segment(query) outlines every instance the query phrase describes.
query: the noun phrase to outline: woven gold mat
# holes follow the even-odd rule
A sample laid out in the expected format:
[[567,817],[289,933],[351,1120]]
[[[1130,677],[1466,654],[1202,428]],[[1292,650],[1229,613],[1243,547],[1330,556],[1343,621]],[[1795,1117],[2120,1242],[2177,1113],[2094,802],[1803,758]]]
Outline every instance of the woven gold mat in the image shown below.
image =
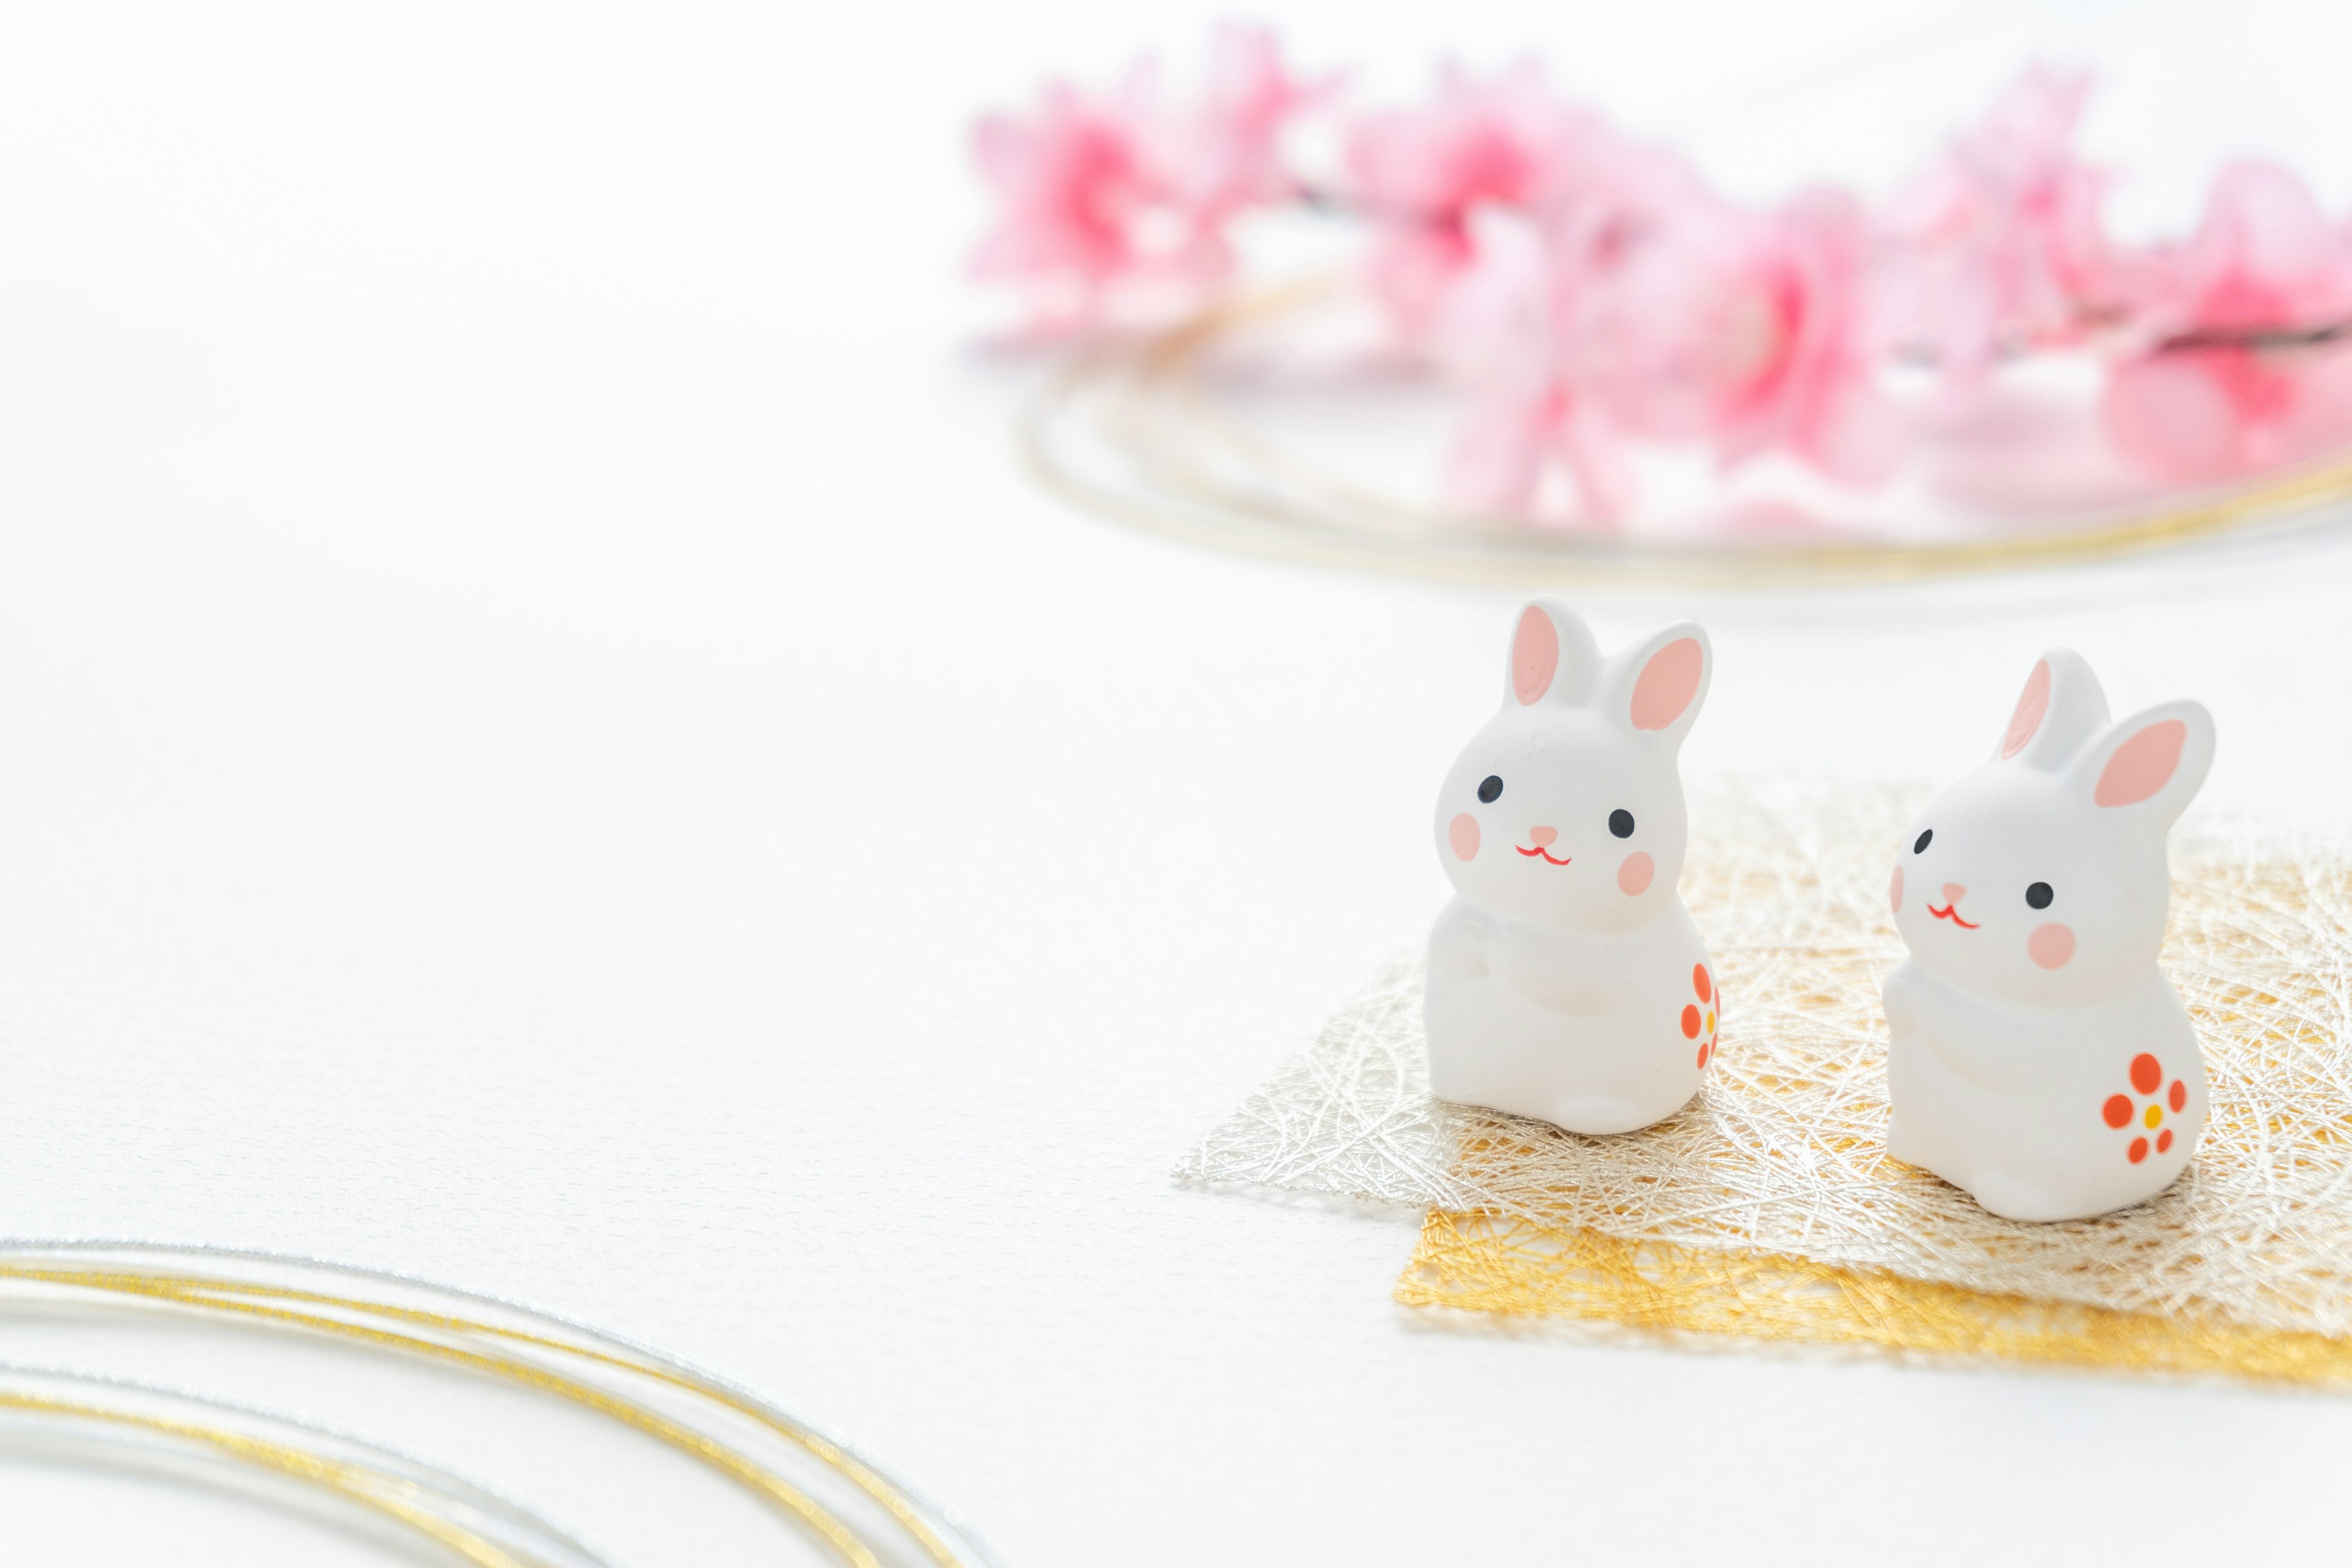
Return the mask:
[[2223,1374],[2302,1384],[2352,1386],[2352,1339],[2244,1325],[2205,1315],[2133,1312],[2070,1302],[1992,1294],[1951,1285],[1849,1269],[1787,1255],[1632,1240],[1507,1215],[1433,1210],[1424,1220],[1413,1258],[1395,1287],[1395,1300],[1410,1307],[1613,1324],[1627,1328],[1946,1357],[1997,1357],[2023,1363],[2124,1371]]

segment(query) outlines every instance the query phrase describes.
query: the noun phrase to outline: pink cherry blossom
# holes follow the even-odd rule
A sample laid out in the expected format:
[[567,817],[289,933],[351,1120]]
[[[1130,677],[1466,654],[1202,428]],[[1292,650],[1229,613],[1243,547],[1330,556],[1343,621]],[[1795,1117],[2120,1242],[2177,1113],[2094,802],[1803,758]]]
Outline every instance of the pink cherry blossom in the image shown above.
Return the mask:
[[1161,123],[1160,154],[1184,202],[1209,221],[1220,222],[1252,206],[1289,200],[1298,194],[1297,183],[1282,160],[1281,137],[1292,117],[1330,92],[1329,82],[1305,83],[1289,73],[1276,39],[1268,29],[1226,26],[1215,34],[1202,96],[1189,110]]
[[[1638,492],[1622,433],[1612,427],[1605,413],[1562,384],[1553,381],[1527,400],[1488,396],[1462,430],[1448,463],[1446,491],[1454,501],[1483,515],[1515,516],[1560,525],[1615,524],[1630,509]],[[1573,489],[1566,503],[1546,504],[1544,480],[1556,468]]]
[[[1433,339],[1444,361],[1468,390],[1473,409],[1449,458],[1444,490],[1455,503],[1488,515],[1517,515],[1555,523],[1610,523],[1629,510],[1638,495],[1624,437],[1592,393],[1577,376],[1574,293],[1565,289],[1552,237],[1539,219],[1496,207],[1475,214],[1466,238],[1476,261],[1450,286]],[[1565,494],[1548,482],[1555,474],[1565,483]]]
[[[1592,121],[1580,126],[1573,161],[1559,155],[1518,204],[1477,204],[1463,215],[1459,253],[1431,307],[1430,336],[1442,359],[1472,389],[1478,404],[1449,464],[1448,490],[1456,500],[1481,510],[1583,523],[1613,523],[1639,499],[1621,410],[1611,405],[1632,365],[1651,349],[1639,310],[1629,310],[1628,279],[1638,277],[1668,236],[1689,227],[1706,198],[1694,174],[1673,157],[1620,140]],[[1566,497],[1550,498],[1546,479],[1556,471],[1569,483]]]
[[1374,248],[1367,269],[1371,289],[1409,337],[1425,332],[1444,309],[1446,293],[1477,264],[1472,219],[1484,207],[1531,210],[1546,205],[1587,147],[1603,134],[1596,118],[1557,99],[1538,68],[1527,65],[1491,80],[1477,80],[1449,66],[1441,71],[1434,99],[1423,106],[1365,114],[1349,130],[1347,145],[1351,200],[1375,226]]
[[2158,257],[2152,296],[2143,303],[2144,331],[2155,346],[2117,365],[2111,374],[2104,410],[2109,433],[2122,452],[2161,476],[2180,480],[2211,480],[2312,456],[2352,439],[2352,350],[2342,331],[2352,320],[2352,237],[2329,223],[2306,188],[2288,171],[2267,163],[2240,163],[2216,178],[2200,226],[2187,245]]
[[[1139,322],[1212,303],[1235,273],[1237,221],[1279,205],[1315,208],[1363,226],[1365,286],[1403,338],[1461,384],[1472,412],[1448,464],[1448,492],[1479,510],[1607,527],[1634,510],[1643,451],[1678,447],[1728,467],[1779,453],[1852,487],[1883,482],[1912,442],[1954,460],[1923,465],[1922,480],[1958,495],[2006,458],[1955,456],[1955,433],[2041,414],[2000,366],[2012,358],[2063,348],[2106,371],[2094,469],[2102,482],[2132,482],[2115,458],[2162,480],[2207,482],[2352,444],[2352,240],[2284,170],[2246,163],[2221,175],[2196,235],[2178,246],[2125,247],[2103,227],[2106,176],[2075,151],[2086,79],[2044,68],[2029,72],[1879,212],[1827,189],[1765,207],[1726,201],[1677,153],[1624,136],[1527,67],[1482,79],[1448,67],[1427,100],[1336,124],[1345,175],[1313,185],[1285,163],[1285,134],[1328,90],[1294,77],[1268,32],[1226,28],[1189,94],[1173,94],[1144,66],[1107,91],[1050,84],[1027,113],[982,120],[973,143],[998,208],[975,267],[1024,291],[1041,324],[1091,328]],[[1947,392],[1914,433],[1882,390],[1882,374],[1901,360],[1931,371]],[[2089,395],[2063,394],[2071,443],[2088,452]]]
[[1097,94],[1059,80],[1046,85],[1029,115],[987,115],[974,127],[974,155],[999,204],[995,222],[973,258],[976,273],[1025,289],[1041,322],[1086,326],[1140,307],[1195,302],[1234,269],[1226,226],[1253,205],[1286,199],[1295,188],[1280,160],[1279,140],[1288,120],[1318,91],[1292,78],[1270,33],[1229,27],[1216,37],[1200,95],[1190,101],[1170,102],[1152,67],[1138,66],[1114,91]]
[[[1108,284],[1147,265],[1196,276],[1213,276],[1220,259],[1206,251],[1192,226],[1173,208],[1144,159],[1133,118],[1124,106],[1087,96],[1058,81],[1046,87],[1033,115],[1024,120],[990,115],[975,128],[974,148],[984,176],[995,189],[1002,211],[974,258],[975,271],[983,278],[1013,279],[1034,289],[1052,313],[1081,316],[1091,313]],[[1161,231],[1146,240],[1147,225]]]
[[1735,265],[1715,293],[1707,314],[1721,346],[1700,366],[1699,380],[1712,398],[1707,420],[1714,447],[1724,462],[1736,462],[1780,446],[1833,479],[1863,487],[1888,479],[1900,456],[1901,436],[1893,409],[1878,387],[1881,352],[1866,306],[1866,225],[1860,208],[1844,194],[1823,189],[1801,195],[1762,221],[1749,224]]
[[[1587,184],[1553,192],[1549,211],[1532,216],[1486,214],[1473,228],[1479,262],[1457,287],[1442,331],[1452,362],[1483,396],[1454,458],[1448,483],[1455,497],[1484,509],[1607,524],[1627,512],[1637,498],[1626,447],[1632,439],[1702,444],[1729,465],[1779,447],[1845,483],[1872,484],[1888,476],[1899,453],[1899,428],[1877,384],[1878,347],[1869,331],[1864,293],[1867,235],[1862,213],[1845,197],[1815,193],[1759,217],[1716,198],[1689,167],[1664,153],[1618,142],[1612,157],[1586,160]],[[1571,485],[1569,505],[1547,505],[1545,479],[1558,470]]]
[[1888,244],[1881,285],[1890,331],[1904,345],[1930,354],[1946,375],[1963,384],[1979,376],[2003,353],[2073,340],[2085,323],[2113,313],[2131,259],[2109,243],[2100,218],[2106,177],[2077,158],[2073,140],[2090,84],[2083,74],[2034,69],[2010,87],[1981,122],[1949,143],[1944,156],[1896,196],[1883,220]]

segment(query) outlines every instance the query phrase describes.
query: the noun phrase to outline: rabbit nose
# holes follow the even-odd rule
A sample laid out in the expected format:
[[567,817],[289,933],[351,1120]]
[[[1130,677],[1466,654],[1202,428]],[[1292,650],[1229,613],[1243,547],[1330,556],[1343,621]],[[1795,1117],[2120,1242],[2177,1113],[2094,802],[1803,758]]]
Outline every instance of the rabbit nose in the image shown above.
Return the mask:
[[1964,896],[1967,890],[1964,885],[1950,883],[1945,883],[1941,890],[1948,908],[1957,904]]
[[1533,843],[1538,847],[1548,848],[1557,841],[1558,833],[1556,828],[1546,826],[1539,826],[1530,828],[1529,836]]

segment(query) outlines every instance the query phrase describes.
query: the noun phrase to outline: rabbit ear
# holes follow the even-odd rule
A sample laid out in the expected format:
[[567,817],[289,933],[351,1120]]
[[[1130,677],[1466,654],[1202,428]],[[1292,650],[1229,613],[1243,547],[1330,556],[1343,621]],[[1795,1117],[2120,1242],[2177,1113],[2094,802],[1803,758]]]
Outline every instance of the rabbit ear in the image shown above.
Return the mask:
[[1611,658],[1603,686],[1603,702],[1613,716],[1637,731],[1658,733],[1678,747],[1703,704],[1712,675],[1712,647],[1704,629],[1693,622],[1681,622],[1665,628]]
[[2127,810],[2151,822],[2168,826],[2177,818],[2202,784],[2214,755],[2215,735],[2212,719],[2203,705],[2189,700],[2158,705],[2112,726],[2086,749],[2073,769],[2073,783],[2095,807]]
[[2048,650],[2031,670],[1997,752],[1997,760],[2022,759],[2027,764],[2054,771],[2064,768],[2108,721],[2108,710],[2103,689],[2086,660],[2072,649],[2058,647]]
[[1533,599],[1523,610],[1516,625],[1507,668],[1505,704],[1528,707],[1541,700],[1579,706],[1590,700],[1596,672],[1601,662],[1597,642],[1582,619],[1563,602],[1549,595]]

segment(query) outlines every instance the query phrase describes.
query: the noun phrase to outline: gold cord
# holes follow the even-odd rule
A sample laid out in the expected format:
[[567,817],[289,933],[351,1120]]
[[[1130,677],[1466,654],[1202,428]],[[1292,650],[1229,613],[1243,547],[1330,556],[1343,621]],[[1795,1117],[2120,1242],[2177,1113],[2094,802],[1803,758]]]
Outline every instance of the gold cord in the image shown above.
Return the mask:
[[410,1484],[362,1464],[334,1459],[298,1446],[274,1442],[229,1429],[16,1391],[0,1390],[0,1407],[154,1432],[212,1448],[239,1462],[316,1486],[415,1531],[479,1568],[541,1568],[536,1559],[519,1558],[484,1537],[403,1498]]
[[75,1264],[0,1261],[0,1279],[100,1291],[201,1312],[220,1313],[331,1335],[448,1363],[551,1394],[645,1433],[724,1476],[786,1512],[847,1568],[884,1568],[874,1550],[834,1513],[783,1477],[735,1447],[635,1400],[524,1359],[453,1344],[299,1308],[322,1308],[543,1349],[610,1367],[688,1392],[734,1411],[798,1447],[855,1485],[885,1510],[940,1568],[968,1568],[902,1490],[839,1446],[724,1386],[669,1366],[651,1356],[622,1353],[500,1324],[355,1296],[340,1295],[221,1277]]
[[[1032,479],[1064,501],[1108,521],[1197,544],[1282,560],[1481,583],[1653,587],[1769,588],[1916,581],[2073,564],[2126,557],[2310,519],[2320,507],[2352,497],[2352,458],[2344,454],[2140,512],[2115,514],[2074,527],[1950,542],[1877,542],[1849,539],[1693,543],[1549,528],[1512,519],[1446,511],[1378,495],[1286,453],[1209,399],[1200,368],[1210,353],[1255,327],[1301,312],[1338,292],[1330,279],[1316,279],[1228,301],[1154,336],[1087,352],[1050,381],[1019,422],[1016,443]],[[1064,454],[1067,427],[1084,424],[1121,470],[1117,484],[1091,477]]]

